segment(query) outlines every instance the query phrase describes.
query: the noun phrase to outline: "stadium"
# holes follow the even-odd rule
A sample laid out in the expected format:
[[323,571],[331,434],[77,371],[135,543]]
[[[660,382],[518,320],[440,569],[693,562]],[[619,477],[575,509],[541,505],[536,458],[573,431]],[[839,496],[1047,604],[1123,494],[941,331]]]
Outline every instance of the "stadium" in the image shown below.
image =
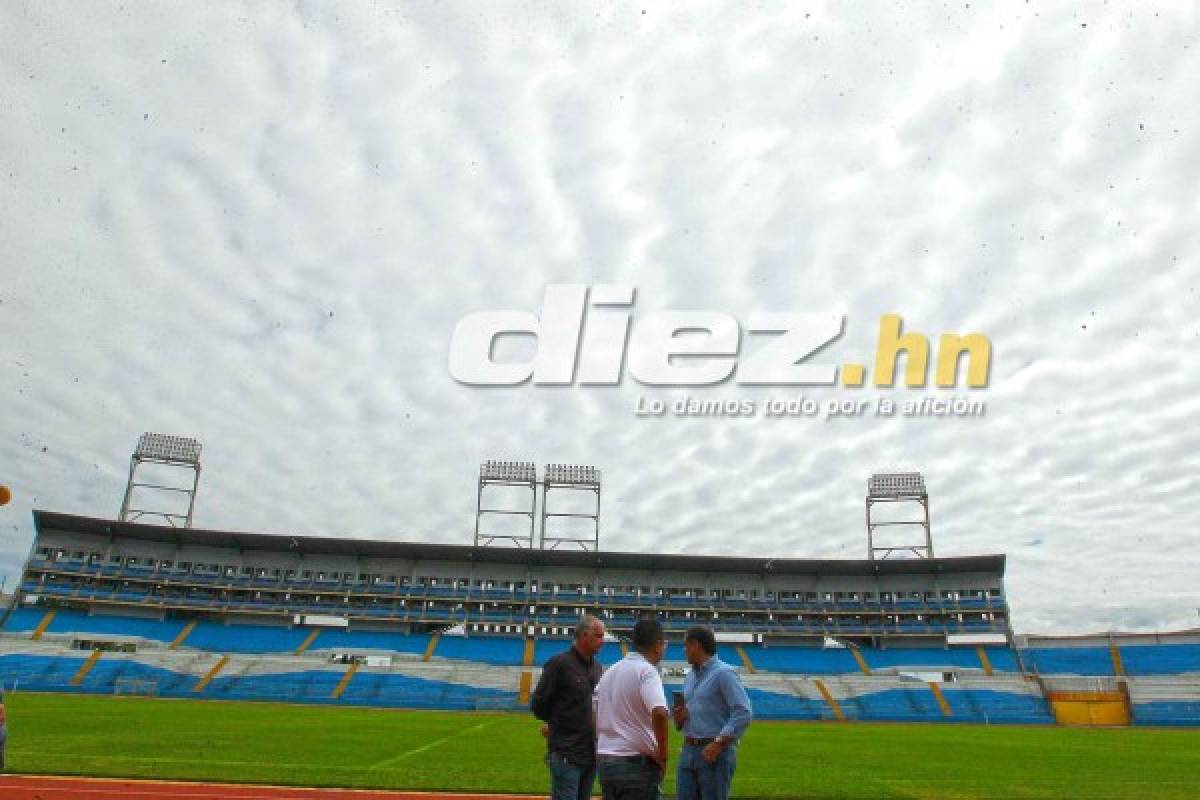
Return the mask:
[[[655,616],[668,631],[669,647],[662,669],[668,690],[681,686],[687,666],[679,644],[686,629],[699,623],[715,629],[721,659],[738,667],[758,721],[745,758],[780,747],[780,761],[811,751],[814,736],[839,743],[833,771],[851,771],[856,758],[908,761],[925,749],[962,758],[978,747],[983,760],[998,766],[1012,747],[1014,762],[1079,745],[1094,757],[1109,746],[1115,764],[1130,747],[1153,751],[1116,776],[1111,763],[1077,775],[1065,763],[1021,780],[1031,796],[1076,796],[1065,787],[1126,792],[1110,796],[1189,796],[1196,774],[1194,730],[1200,723],[1200,632],[1025,637],[1012,631],[1003,554],[935,557],[926,484],[915,472],[870,476],[865,499],[867,559],[835,560],[611,552],[600,549],[600,472],[592,467],[548,465],[542,474],[529,462],[486,462],[479,470],[474,541],[431,543],[206,530],[191,527],[200,474],[200,445],[195,440],[146,433],[138,443],[118,520],[34,511],[34,544],[0,624],[0,678],[10,710],[10,767],[18,772],[326,786],[544,793],[537,738],[526,709],[542,663],[566,647],[578,618],[587,611],[603,620],[610,635],[599,660],[610,665],[628,651],[625,636],[640,617]],[[764,774],[735,781],[740,796],[987,796],[1010,787],[950,759],[920,794],[910,782],[829,785]],[[295,725],[337,732],[344,723],[348,754],[293,763],[268,749],[257,763],[246,754]],[[378,724],[445,730],[449,751],[355,761]],[[214,715],[236,759],[135,754]],[[124,756],[100,749],[65,761],[48,751],[66,720],[86,719],[123,741]],[[512,774],[471,768],[470,755],[499,745],[527,755]],[[21,735],[23,709],[46,720],[43,744]],[[248,746],[244,737],[266,718],[277,721],[276,733]],[[406,709],[413,713],[363,716],[372,709]],[[1154,758],[1168,760],[1156,776]]]

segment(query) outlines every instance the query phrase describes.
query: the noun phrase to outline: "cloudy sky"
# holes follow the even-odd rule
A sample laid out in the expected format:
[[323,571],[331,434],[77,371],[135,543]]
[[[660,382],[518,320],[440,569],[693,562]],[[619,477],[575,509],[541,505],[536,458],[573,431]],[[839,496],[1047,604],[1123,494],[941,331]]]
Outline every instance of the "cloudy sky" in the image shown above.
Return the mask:
[[[143,430],[196,436],[205,446],[196,527],[467,543],[473,532],[477,463],[490,457],[595,464],[603,470],[602,547],[621,550],[834,558],[864,557],[863,494],[871,471],[918,468],[928,481],[937,554],[1007,553],[1010,598],[1018,633],[1174,629],[1198,625],[1200,549],[1200,263],[1200,21],[1194,4],[1095,3],[767,4],[390,4],[108,5],[42,1],[0,5],[0,325],[0,479],[15,495],[0,512],[0,569],[11,586],[32,541],[31,508],[113,517],[119,511],[130,453]],[[539,313],[547,284],[636,286],[633,322],[663,310],[715,310],[745,322],[755,310],[844,314],[846,332],[813,360],[871,363],[880,315],[895,312],[924,334],[983,332],[994,347],[988,388],[646,387],[627,374],[618,386],[478,388],[455,382],[447,366],[452,331],[464,315],[493,309]],[[984,418],[638,418],[635,403],[687,395],[701,399],[966,397],[986,402]],[[528,338],[497,353],[510,361],[529,356]]]

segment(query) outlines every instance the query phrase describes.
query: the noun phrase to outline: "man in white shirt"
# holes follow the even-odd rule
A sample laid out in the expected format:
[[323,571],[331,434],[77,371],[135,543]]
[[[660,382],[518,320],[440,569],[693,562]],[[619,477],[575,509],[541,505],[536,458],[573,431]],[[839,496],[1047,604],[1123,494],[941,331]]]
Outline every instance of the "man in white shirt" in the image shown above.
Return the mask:
[[665,654],[666,642],[663,628],[657,620],[643,618],[633,629],[633,651],[606,671],[597,685],[594,693],[597,739],[597,773],[602,787],[604,800],[657,800],[661,795],[661,784],[667,763],[668,747],[667,734],[669,714],[661,678],[657,666]]

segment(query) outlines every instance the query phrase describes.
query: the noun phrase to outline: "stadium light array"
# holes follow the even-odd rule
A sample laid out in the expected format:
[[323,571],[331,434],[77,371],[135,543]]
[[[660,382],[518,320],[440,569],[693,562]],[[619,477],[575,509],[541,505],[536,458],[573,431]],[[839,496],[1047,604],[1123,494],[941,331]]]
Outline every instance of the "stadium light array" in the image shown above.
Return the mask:
[[545,466],[545,483],[550,484],[559,484],[585,486],[598,486],[600,482],[600,471],[594,467],[581,465],[549,464]]
[[870,476],[868,484],[868,496],[874,498],[926,497],[927,493],[922,474],[915,473],[895,473],[875,474]]
[[201,444],[192,438],[146,432],[140,437],[134,456],[138,460],[152,460],[193,465],[199,465]]
[[487,480],[511,481],[528,483],[537,481],[536,468],[534,462],[504,461],[488,460],[480,466],[480,478]]

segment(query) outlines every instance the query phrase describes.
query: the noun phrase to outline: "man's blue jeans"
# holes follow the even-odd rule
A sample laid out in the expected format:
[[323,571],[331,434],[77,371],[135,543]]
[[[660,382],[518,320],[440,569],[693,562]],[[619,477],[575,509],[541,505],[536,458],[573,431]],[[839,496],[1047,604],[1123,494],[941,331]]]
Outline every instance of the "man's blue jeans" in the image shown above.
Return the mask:
[[705,760],[702,755],[703,747],[684,744],[677,769],[676,784],[677,800],[727,800],[736,764],[736,744],[728,744],[715,761],[711,763]]
[[547,753],[546,762],[550,770],[552,783],[551,800],[587,800],[591,797],[596,771],[595,762],[585,767],[573,764],[561,755],[552,751]]
[[623,757],[599,755],[597,759],[597,767],[604,800],[660,800],[663,771],[656,762],[646,757]]

